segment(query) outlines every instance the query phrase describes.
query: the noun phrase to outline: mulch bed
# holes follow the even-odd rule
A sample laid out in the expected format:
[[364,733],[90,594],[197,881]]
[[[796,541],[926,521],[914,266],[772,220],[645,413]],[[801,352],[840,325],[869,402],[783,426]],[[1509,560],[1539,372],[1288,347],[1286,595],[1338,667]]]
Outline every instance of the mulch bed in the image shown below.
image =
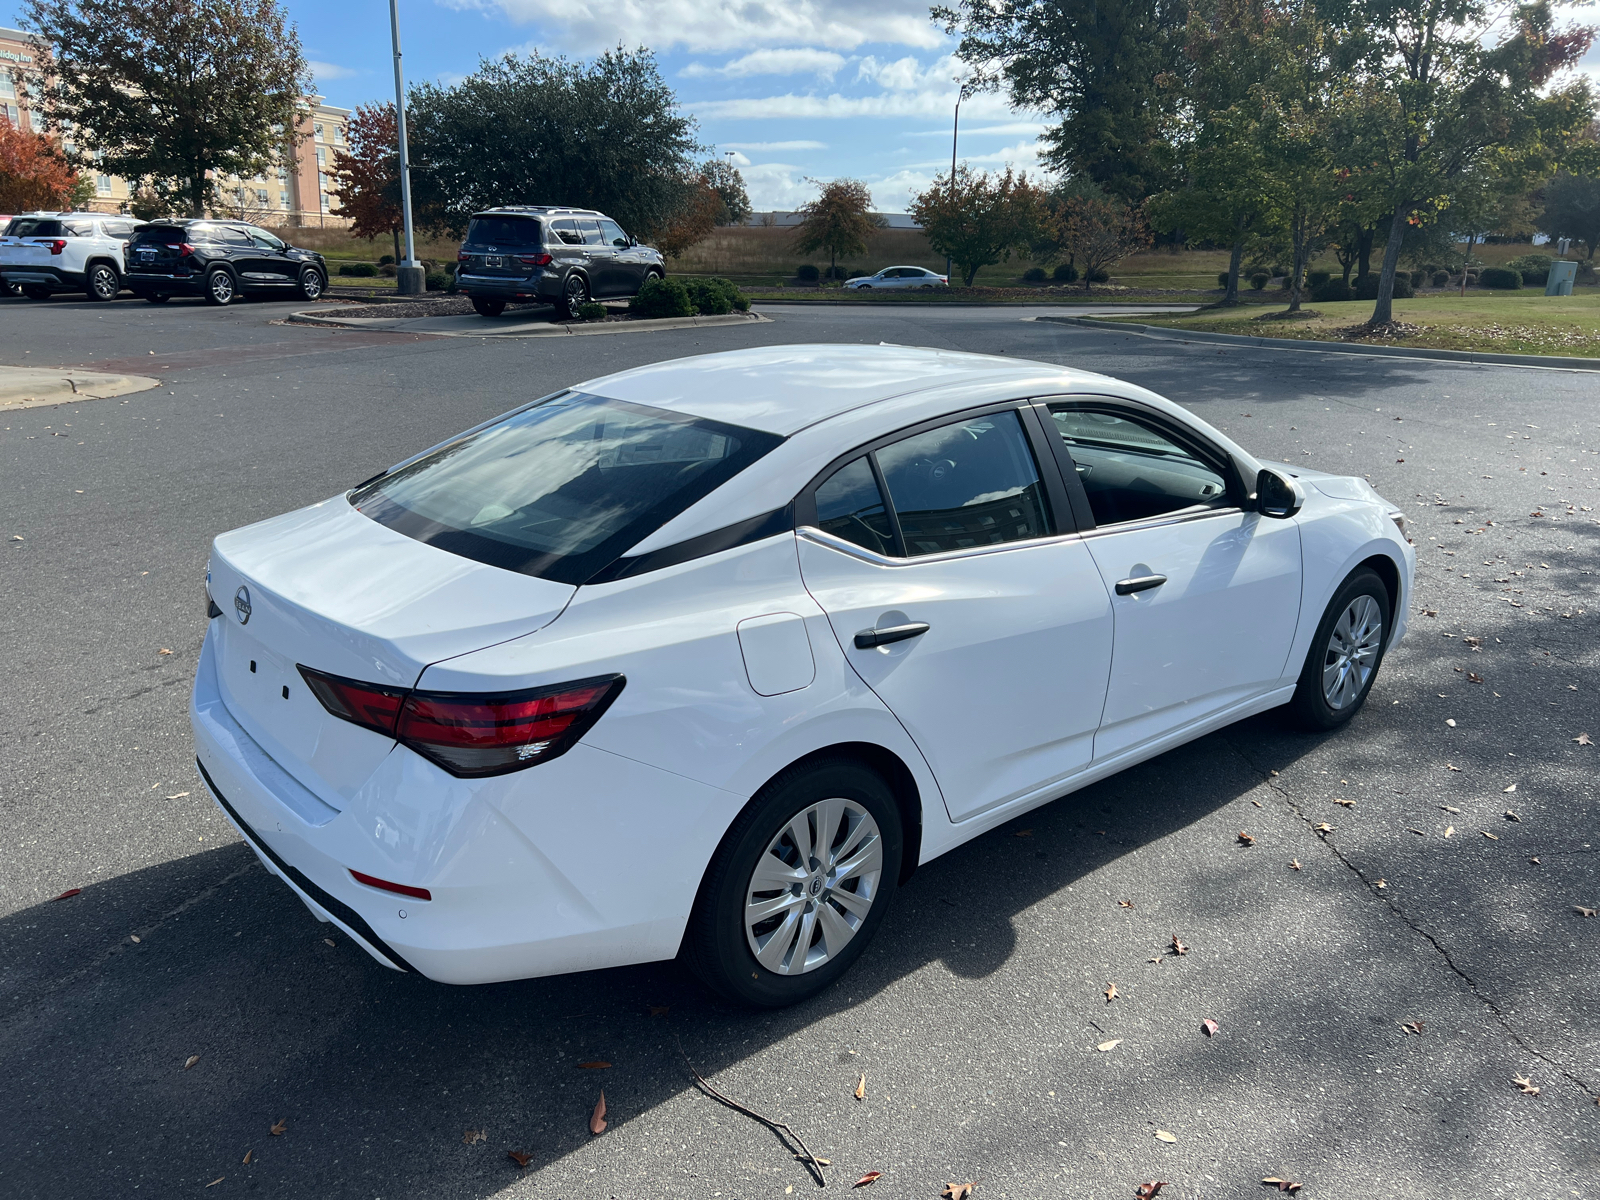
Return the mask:
[[[463,296],[411,301],[389,302],[356,308],[344,308],[335,316],[355,318],[403,318],[462,315],[474,312],[470,299]],[[512,304],[507,307],[507,313],[519,311],[531,315],[537,310],[553,311],[548,304]],[[333,301],[328,303],[348,305],[351,301]]]

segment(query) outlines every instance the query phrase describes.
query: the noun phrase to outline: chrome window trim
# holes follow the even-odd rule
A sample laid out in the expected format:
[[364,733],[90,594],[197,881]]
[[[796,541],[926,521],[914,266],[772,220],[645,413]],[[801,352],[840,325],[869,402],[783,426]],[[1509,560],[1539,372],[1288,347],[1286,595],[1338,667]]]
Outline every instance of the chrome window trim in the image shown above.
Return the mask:
[[1084,539],[1115,534],[1129,530],[1146,529],[1185,523],[1220,516],[1245,514],[1247,510],[1234,505],[1223,507],[1201,509],[1197,511],[1183,510],[1148,518],[1100,526],[1085,531],[1080,535]]
[[1004,552],[1019,549],[1080,540],[1083,535],[1076,532],[1053,534],[1049,536],[966,548],[933,554],[902,558],[881,555],[813,526],[806,525],[796,528],[796,534],[824,547],[842,552],[874,565],[893,567],[904,567],[933,562],[941,562]]

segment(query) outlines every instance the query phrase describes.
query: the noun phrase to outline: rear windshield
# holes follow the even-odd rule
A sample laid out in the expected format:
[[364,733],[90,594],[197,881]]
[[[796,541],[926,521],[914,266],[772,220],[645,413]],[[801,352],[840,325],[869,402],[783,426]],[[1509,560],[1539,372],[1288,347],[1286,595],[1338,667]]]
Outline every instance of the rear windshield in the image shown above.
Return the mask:
[[134,243],[183,243],[187,237],[187,232],[183,227],[169,226],[148,226],[136,230],[133,237]]
[[507,247],[538,246],[543,244],[539,221],[529,218],[494,216],[481,216],[472,218],[465,242],[475,245],[485,244]]
[[58,238],[63,236],[63,222],[57,219],[19,218],[12,222],[8,231],[8,236],[21,237]]
[[351,493],[350,503],[373,520],[423,542],[476,561],[564,583],[580,585],[678,513],[759,459],[783,440],[776,435],[580,393],[560,393],[461,438]]

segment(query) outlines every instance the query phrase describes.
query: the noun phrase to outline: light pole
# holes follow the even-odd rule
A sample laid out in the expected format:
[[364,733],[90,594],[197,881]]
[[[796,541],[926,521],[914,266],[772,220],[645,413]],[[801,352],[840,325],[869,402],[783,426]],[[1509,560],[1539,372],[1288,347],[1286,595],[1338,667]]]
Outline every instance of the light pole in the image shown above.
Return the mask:
[[405,101],[397,0],[390,0],[390,9],[396,97],[397,135],[405,246],[405,258],[396,271],[397,293],[404,295],[417,295],[425,292],[425,276],[421,264],[416,260],[406,127]]
[[[956,163],[960,105],[966,94],[966,85],[959,76],[951,79],[959,84],[958,93],[955,106],[952,141],[952,154],[950,180],[951,201],[954,201],[956,194]],[[947,253],[946,276],[947,283],[951,272],[951,258]]]

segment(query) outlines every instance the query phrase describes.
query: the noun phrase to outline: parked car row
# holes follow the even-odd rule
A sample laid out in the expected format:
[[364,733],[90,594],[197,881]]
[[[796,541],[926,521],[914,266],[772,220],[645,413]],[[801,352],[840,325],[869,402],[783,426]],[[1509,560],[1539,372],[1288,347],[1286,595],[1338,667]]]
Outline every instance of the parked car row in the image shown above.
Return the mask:
[[33,300],[45,300],[59,292],[81,292],[93,301],[109,302],[128,290],[152,303],[164,303],[174,295],[199,295],[212,305],[226,306],[242,295],[289,295],[313,301],[327,288],[328,269],[322,254],[290,245],[275,234],[245,222],[208,219],[166,219],[146,223],[130,217],[92,213],[32,213],[10,218],[0,239],[0,284],[7,292],[17,289]]

